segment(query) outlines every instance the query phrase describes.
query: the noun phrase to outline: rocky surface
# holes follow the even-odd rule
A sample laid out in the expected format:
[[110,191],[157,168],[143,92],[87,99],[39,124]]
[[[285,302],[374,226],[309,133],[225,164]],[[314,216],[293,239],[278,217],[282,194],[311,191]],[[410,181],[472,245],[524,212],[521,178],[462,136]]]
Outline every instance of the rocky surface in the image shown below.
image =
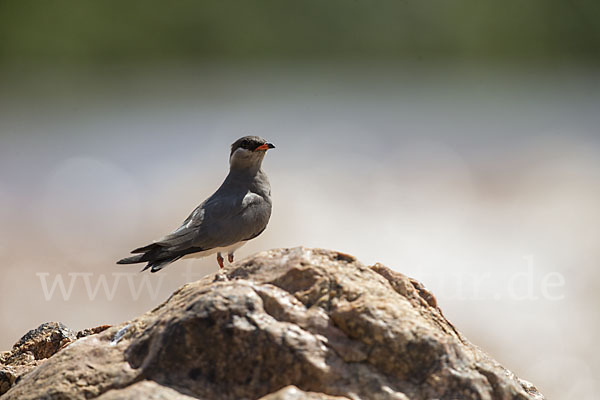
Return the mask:
[[[27,335],[11,350],[0,357],[0,385],[9,389],[0,400],[26,399],[237,399],[291,400],[296,399],[544,399],[532,384],[520,380],[465,339],[443,315],[434,296],[418,282],[381,265],[365,266],[349,255],[318,249],[295,248],[267,251],[238,262],[221,272],[184,286],[157,308],[131,321],[106,329],[87,332],[81,338],[61,325],[40,327],[45,334]],[[19,361],[29,369],[14,374],[17,379],[2,381],[2,371],[18,367]]]
[[110,327],[106,325],[81,331],[76,333],[72,331],[61,323],[51,322],[40,325],[39,327],[28,332],[14,345],[12,350],[6,352],[0,353],[0,396],[6,392],[24,375],[39,365],[41,361],[50,357],[67,345],[82,337],[101,332]]

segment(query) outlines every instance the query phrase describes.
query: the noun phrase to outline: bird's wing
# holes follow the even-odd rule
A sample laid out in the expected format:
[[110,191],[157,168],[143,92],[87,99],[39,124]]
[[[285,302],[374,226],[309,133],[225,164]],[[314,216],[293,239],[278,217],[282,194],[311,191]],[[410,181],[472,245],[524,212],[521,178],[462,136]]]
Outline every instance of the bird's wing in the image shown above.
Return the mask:
[[223,247],[255,237],[265,229],[271,213],[271,204],[258,194],[248,192],[243,196],[236,195],[224,196],[212,196],[194,210],[178,229],[155,242],[166,250],[173,251],[181,251],[192,248],[200,250],[207,250],[217,247]]

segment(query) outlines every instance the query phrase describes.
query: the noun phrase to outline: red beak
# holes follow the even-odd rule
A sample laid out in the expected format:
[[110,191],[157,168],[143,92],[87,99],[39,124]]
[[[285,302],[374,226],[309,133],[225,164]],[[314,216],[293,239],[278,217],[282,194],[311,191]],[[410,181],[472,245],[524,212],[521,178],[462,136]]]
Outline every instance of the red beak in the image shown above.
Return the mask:
[[272,149],[276,147],[274,145],[270,143],[266,143],[266,144],[261,145],[257,147],[254,151],[264,150],[265,151],[269,149]]

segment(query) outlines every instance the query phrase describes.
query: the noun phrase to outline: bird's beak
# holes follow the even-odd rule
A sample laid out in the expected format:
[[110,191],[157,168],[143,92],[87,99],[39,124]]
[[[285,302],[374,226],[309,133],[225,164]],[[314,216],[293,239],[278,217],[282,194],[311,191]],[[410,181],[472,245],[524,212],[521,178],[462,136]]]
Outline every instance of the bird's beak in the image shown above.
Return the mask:
[[269,149],[274,149],[275,147],[274,145],[270,143],[266,143],[266,144],[261,145],[257,147],[254,151],[264,150],[265,151]]

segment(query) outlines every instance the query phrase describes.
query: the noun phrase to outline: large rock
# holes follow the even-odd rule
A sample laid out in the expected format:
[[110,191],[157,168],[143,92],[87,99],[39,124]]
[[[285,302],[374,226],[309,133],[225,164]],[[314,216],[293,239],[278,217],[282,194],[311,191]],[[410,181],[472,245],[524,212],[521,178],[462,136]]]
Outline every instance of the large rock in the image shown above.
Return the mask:
[[351,256],[326,250],[295,248],[263,252],[179,289],[163,304],[134,320],[77,340],[67,335],[71,343],[26,373],[1,399],[134,399],[141,398],[164,399],[337,399],[544,399],[532,384],[520,380],[465,339],[443,315],[434,296],[419,283],[381,265],[365,266]]

